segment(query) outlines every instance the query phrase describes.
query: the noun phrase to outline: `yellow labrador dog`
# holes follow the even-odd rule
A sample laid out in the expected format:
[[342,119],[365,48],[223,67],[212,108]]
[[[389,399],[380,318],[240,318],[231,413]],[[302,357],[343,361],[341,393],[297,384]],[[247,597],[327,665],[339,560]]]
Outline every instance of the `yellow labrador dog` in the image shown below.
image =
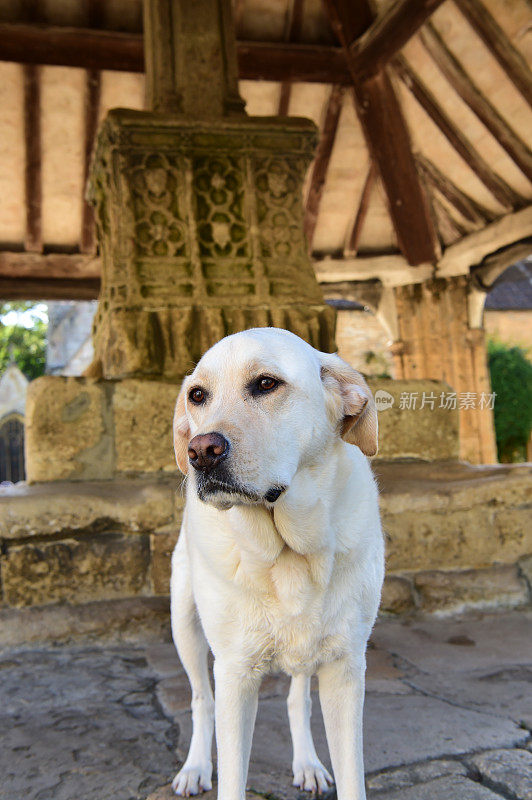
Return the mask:
[[[265,327],[231,335],[214,345],[202,358],[191,376],[186,378],[177,401],[174,424],[175,454],[180,470],[188,476],[182,532],[173,555],[171,585],[173,638],[192,687],[193,732],[188,758],[172,784],[176,794],[187,796],[211,789],[213,728],[215,721],[218,762],[218,800],[244,800],[251,744],[261,679],[269,670],[282,670],[292,676],[287,708],[293,745],[294,785],[310,791],[324,791],[333,780],[317,756],[310,729],[310,676],[316,672],[338,800],[365,799],[362,741],[362,723],[366,645],[377,613],[384,570],[384,552],[376,485],[366,456],[377,453],[377,413],[371,392],[362,376],[337,356],[319,352],[291,332]],[[207,658],[209,646],[214,654],[215,702],[209,680]]]

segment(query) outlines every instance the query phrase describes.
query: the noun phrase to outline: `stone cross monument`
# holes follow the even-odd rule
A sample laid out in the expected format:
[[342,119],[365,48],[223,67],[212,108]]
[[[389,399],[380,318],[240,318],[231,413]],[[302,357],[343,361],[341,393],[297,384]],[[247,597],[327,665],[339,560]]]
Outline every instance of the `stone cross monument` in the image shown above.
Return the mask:
[[303,232],[302,184],[316,144],[316,128],[310,120],[295,118],[248,118],[238,91],[236,51],[230,0],[145,0],[145,29],[147,112],[116,109],[109,113],[99,133],[88,194],[95,207],[102,262],[102,284],[94,330],[94,346],[104,379],[139,377],[168,380],[179,380],[211,345],[224,336],[249,327],[270,325],[287,328],[324,351],[334,349],[334,311],[325,305],[308,254]]

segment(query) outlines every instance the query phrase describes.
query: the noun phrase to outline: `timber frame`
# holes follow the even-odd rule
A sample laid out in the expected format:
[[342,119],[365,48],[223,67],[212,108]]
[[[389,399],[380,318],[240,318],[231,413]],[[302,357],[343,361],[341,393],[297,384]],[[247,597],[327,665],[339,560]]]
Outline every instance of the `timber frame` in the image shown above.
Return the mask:
[[[492,168],[405,55],[405,45],[415,38],[452,89],[505,152],[518,171],[532,181],[532,154],[521,133],[513,128],[451,50],[431,16],[441,7],[451,4],[481,40],[524,102],[532,104],[532,74],[524,59],[481,0],[397,0],[376,18],[369,0],[322,0],[332,30],[327,43],[305,41],[305,0],[293,0],[289,4],[280,41],[237,40],[239,78],[280,82],[277,114],[287,115],[295,82],[329,84],[318,150],[307,184],[305,230],[311,253],[344,104],[353,103],[370,153],[363,182],[345,234],[342,254],[315,253],[319,280],[366,280],[369,268],[387,260],[388,268],[376,270],[387,286],[423,280],[430,275],[464,274],[478,263],[478,248],[454,261],[455,252],[464,253],[477,237],[483,238],[482,259],[497,251],[498,237],[489,242],[490,232],[500,223],[505,230],[530,207],[531,196]],[[103,6],[98,0],[87,0],[87,27],[49,26],[37,8],[15,20],[0,22],[0,60],[24,64],[24,127],[26,216],[24,240],[11,249],[6,243],[0,253],[0,290],[4,296],[85,299],[98,294],[99,268],[92,212],[83,197],[79,244],[69,253],[42,239],[42,214],[41,67],[53,65],[85,69],[83,169],[86,180],[100,114],[102,70],[140,72],[144,70],[143,34],[105,30]],[[453,152],[463,160],[499,208],[498,213],[463,190],[427,156],[416,151],[404,113],[401,92],[407,92],[446,139]],[[382,186],[400,253],[367,254],[361,248],[361,239],[372,199]],[[517,232],[509,233],[502,246],[509,247],[530,234],[516,221]],[[235,9],[237,34],[246,1],[240,0]],[[454,243],[449,247],[442,240],[441,229],[449,231]]]

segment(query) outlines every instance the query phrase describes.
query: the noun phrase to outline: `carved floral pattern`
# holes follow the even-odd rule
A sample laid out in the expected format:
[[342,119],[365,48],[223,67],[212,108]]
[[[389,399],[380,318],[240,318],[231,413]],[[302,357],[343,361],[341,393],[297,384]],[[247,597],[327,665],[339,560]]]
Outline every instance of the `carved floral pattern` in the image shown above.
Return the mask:
[[288,259],[301,253],[304,246],[302,227],[302,217],[301,200],[299,193],[303,178],[306,164],[296,159],[272,157],[254,161],[254,168],[257,202],[257,209],[261,243],[261,252],[264,257],[278,259]]
[[245,258],[251,256],[244,209],[243,164],[238,160],[229,156],[205,157],[193,159],[195,206],[200,255],[207,258],[224,257],[236,257]]
[[188,250],[187,241],[186,211],[184,199],[184,168],[178,158],[161,154],[131,154],[128,172],[128,180],[134,220],[134,247],[136,256],[186,256]]

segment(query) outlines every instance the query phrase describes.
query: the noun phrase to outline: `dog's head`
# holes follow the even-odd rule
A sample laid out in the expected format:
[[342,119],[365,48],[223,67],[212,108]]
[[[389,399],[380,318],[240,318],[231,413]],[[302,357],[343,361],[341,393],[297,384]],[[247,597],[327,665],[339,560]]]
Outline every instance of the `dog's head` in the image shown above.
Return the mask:
[[298,469],[304,466],[317,466],[332,443],[338,436],[357,446],[368,456],[377,452],[377,412],[371,392],[362,375],[336,356],[319,352],[291,332],[273,328],[257,328],[225,337],[204,354],[193,373],[184,380],[177,402],[174,420],[174,444],[177,463],[181,471],[190,475],[201,499],[223,509],[239,504],[272,504],[290,484]]

